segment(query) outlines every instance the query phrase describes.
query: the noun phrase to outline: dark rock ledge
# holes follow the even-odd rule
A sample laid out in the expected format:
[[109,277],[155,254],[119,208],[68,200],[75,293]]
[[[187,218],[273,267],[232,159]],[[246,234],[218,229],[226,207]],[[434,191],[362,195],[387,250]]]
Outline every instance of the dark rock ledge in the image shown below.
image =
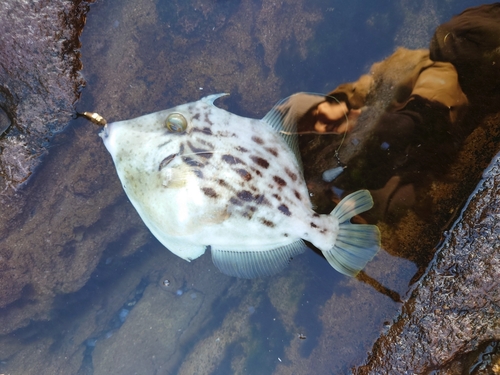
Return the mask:
[[5,204],[11,202],[21,184],[29,178],[40,162],[40,156],[46,153],[51,137],[65,127],[71,118],[73,104],[78,98],[80,89],[85,83],[79,72],[82,66],[79,54],[80,41],[79,37],[83,28],[90,1],[79,0],[71,1],[63,0],[53,1],[49,0],[31,1],[10,0],[0,2],[0,108],[1,116],[4,120],[0,126],[0,203]]
[[423,277],[414,287],[400,314],[386,333],[377,340],[365,364],[352,371],[357,374],[395,374],[414,373],[422,374],[437,370],[441,373],[452,374],[461,373],[465,366],[471,366],[466,363],[468,352],[471,359],[488,344],[500,341],[500,153],[493,160],[489,168],[484,172],[482,180],[470,198],[461,216],[450,231],[447,238]]

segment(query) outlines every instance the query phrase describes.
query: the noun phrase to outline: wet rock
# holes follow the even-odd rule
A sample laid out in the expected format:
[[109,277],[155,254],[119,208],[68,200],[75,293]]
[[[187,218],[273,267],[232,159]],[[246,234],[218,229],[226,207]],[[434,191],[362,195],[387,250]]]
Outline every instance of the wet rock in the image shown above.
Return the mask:
[[[29,2],[18,0],[0,2],[0,103],[9,118],[14,122],[9,132],[0,138],[0,202],[4,202],[12,196],[21,183],[29,177],[40,162],[40,156],[46,152],[49,138],[55,133],[63,129],[71,117],[73,104],[79,96],[79,90],[84,82],[78,73],[81,67],[78,54],[79,42],[79,35],[82,29],[89,1],[49,1]],[[8,129],[0,124],[0,134]]]
[[[0,105],[12,123],[0,138],[0,280],[0,334],[6,334],[38,320],[49,320],[54,301],[58,296],[76,291],[85,285],[104,252],[108,249],[109,255],[120,257],[132,253],[151,238],[146,229],[141,226],[139,217],[125,202],[120,184],[113,178],[107,178],[115,169],[96,137],[96,129],[83,120],[73,121],[65,131],[61,132],[71,118],[72,107],[83,81],[78,72],[81,67],[78,54],[79,40],[88,7],[88,1],[44,1],[40,2],[10,1],[0,3],[0,83]],[[40,161],[38,155],[45,153],[43,162],[29,180],[20,187]],[[57,132],[56,136],[49,141],[50,136]]]
[[0,138],[3,134],[3,133],[7,131],[11,124],[11,121],[7,113],[0,107]]
[[497,155],[484,174],[484,178],[477,187],[461,217],[454,226],[425,275],[415,286],[413,292],[387,333],[381,336],[374,346],[373,350],[366,364],[356,369],[356,374],[405,373],[427,373],[437,369],[445,368],[449,363],[460,359],[464,354],[478,350],[485,343],[500,340],[500,327],[498,323],[500,315],[500,235],[500,155]]
[[0,235],[0,332],[4,334],[29,324],[33,320],[48,320],[54,299],[59,295],[74,292],[85,284],[100,260],[102,253],[108,249],[109,255],[120,257],[135,251],[151,238],[148,232],[140,226],[140,219],[121,195],[121,186],[113,179],[106,180],[104,171],[114,172],[108,158],[98,144],[91,145],[96,133],[86,124],[80,128],[74,125],[64,133],[59,135],[44,163],[38,170],[36,175],[19,194],[20,199],[3,206]]
[[[241,288],[241,283],[218,272],[212,264],[208,256],[197,262],[189,264],[189,271],[184,268],[185,262],[181,259],[176,259],[169,263],[163,261],[163,268],[158,261],[148,260],[149,267],[159,269],[155,272],[149,271],[152,283],[147,286],[141,299],[130,309],[122,326],[110,335],[98,339],[92,354],[93,374],[128,373],[154,373],[160,370],[164,373],[183,373],[178,370],[184,361],[185,355],[199,338],[198,333],[214,325],[213,304],[233,283]],[[166,274],[173,282],[168,289],[162,288],[161,281],[165,279]],[[212,341],[210,346],[205,348],[213,355],[217,350],[213,346],[225,347]],[[170,256],[167,251],[157,258],[168,259]],[[179,295],[178,290],[184,291]],[[210,366],[205,362],[203,366]]]

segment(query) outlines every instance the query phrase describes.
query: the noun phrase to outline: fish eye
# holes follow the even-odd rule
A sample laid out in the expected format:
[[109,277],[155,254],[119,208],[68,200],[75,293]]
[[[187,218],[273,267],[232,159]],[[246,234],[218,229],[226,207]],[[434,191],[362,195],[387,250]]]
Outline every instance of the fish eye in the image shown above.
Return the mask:
[[178,113],[172,113],[170,114],[169,114],[166,120],[165,125],[169,131],[177,133],[180,133],[185,131],[187,127],[188,123],[186,119],[182,114]]

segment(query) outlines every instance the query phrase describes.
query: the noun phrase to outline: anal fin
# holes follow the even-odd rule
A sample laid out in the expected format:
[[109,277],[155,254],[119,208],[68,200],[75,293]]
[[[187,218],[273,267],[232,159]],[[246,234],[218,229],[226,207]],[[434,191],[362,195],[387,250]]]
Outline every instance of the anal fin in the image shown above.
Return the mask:
[[213,262],[220,271],[225,274],[231,276],[248,279],[273,275],[285,268],[293,257],[304,252],[307,247],[301,239],[290,244],[267,250],[249,251],[211,249],[212,257]]

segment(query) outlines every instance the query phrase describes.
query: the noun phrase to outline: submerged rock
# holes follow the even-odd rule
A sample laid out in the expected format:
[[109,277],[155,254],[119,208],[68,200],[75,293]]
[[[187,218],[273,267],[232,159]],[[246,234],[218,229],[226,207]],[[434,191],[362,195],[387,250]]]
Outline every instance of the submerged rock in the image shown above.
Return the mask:
[[[96,137],[92,127],[77,129],[75,123],[65,132],[60,132],[71,119],[73,102],[77,99],[83,80],[79,75],[79,35],[83,27],[89,1],[31,1],[11,0],[0,2],[0,105],[11,124],[1,125],[0,152],[0,334],[6,334],[37,320],[48,320],[56,297],[80,289],[87,281],[109,243],[117,242],[121,251],[132,248],[135,252],[149,237],[145,230],[130,230],[136,215],[127,220],[129,213],[135,214],[120,203],[120,186],[113,179],[105,180],[105,169],[111,164],[99,153],[101,146],[90,141]],[[20,187],[38,164],[37,173]],[[49,138],[55,131],[60,133],[49,142]],[[38,156],[47,153],[43,164]],[[119,233],[129,233],[123,238]]]
[[[427,373],[433,370],[447,368],[451,362],[458,361],[465,354],[482,349],[486,343],[500,340],[500,309],[500,155],[497,155],[487,170],[462,215],[450,232],[446,241],[438,252],[427,273],[419,283],[415,285],[413,292],[387,333],[381,336],[376,343],[366,364],[356,369],[355,374],[406,373]],[[449,373],[464,373],[456,369]]]

